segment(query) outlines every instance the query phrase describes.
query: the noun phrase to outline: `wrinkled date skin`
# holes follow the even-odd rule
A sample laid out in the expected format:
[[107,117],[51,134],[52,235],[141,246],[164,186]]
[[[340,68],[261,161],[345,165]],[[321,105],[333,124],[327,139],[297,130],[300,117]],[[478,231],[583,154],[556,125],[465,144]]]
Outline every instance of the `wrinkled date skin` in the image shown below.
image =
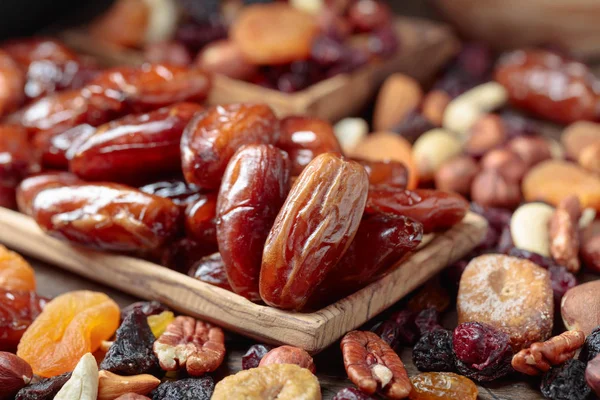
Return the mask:
[[371,395],[380,390],[387,399],[406,399],[412,387],[403,363],[395,351],[375,333],[366,331],[352,331],[345,335],[341,342],[341,348],[343,355],[344,365],[349,378],[363,392]]
[[233,291],[228,281],[224,263],[222,259],[221,254],[217,252],[208,256],[204,257],[195,263],[188,271],[188,275],[194,278],[209,284],[220,287],[229,291]]
[[190,185],[181,178],[174,178],[172,179],[166,179],[144,185],[138,188],[143,192],[172,200],[172,201],[183,209],[200,197],[199,188],[194,185]]
[[155,249],[161,246],[179,230],[180,209],[170,200],[150,195],[124,185],[105,183],[101,184],[81,184],[47,189],[40,192],[33,200],[32,215],[41,228],[52,236],[78,244],[99,249],[121,251],[138,251]]
[[78,177],[68,172],[46,172],[31,176],[23,180],[17,188],[16,197],[19,211],[27,215],[31,215],[33,200],[38,193],[47,188],[58,187],[79,183],[83,183]]
[[325,305],[354,292],[380,277],[385,273],[399,260],[418,246],[422,239],[423,228],[421,224],[406,217],[389,214],[376,214],[363,217],[353,241],[341,260],[332,268],[323,282],[317,289],[314,296],[316,304]]
[[25,97],[23,90],[25,82],[25,77],[23,72],[13,58],[9,54],[4,51],[0,50],[0,117],[5,115],[17,109],[23,102]]
[[185,212],[185,226],[186,234],[191,237],[200,242],[217,244],[217,218],[216,214],[217,206],[217,193],[208,193],[206,194],[198,194],[196,200],[187,205]]
[[427,189],[403,190],[391,187],[378,187],[369,191],[365,210],[365,214],[380,213],[388,213],[406,216],[423,224],[423,233],[429,233],[450,228],[462,220],[469,208],[469,203],[461,196],[455,193]]
[[25,331],[33,321],[41,312],[48,300],[31,291],[9,291],[0,289],[0,351],[15,351],[22,336]]
[[187,237],[186,237],[173,241],[167,242],[160,255],[160,262],[163,266],[181,273],[185,273],[204,257],[218,251],[216,243],[208,243],[196,241]]
[[0,182],[9,187],[14,187],[29,174],[36,172],[38,166],[32,153],[29,147],[28,136],[27,131],[20,126],[4,124],[0,126]]
[[281,120],[280,131],[280,136],[276,146],[289,153],[292,164],[292,176],[298,176],[310,161],[320,154],[328,152],[336,152],[341,153],[341,148],[334,134],[333,128],[329,122],[316,118],[297,116],[290,116]]
[[194,118],[185,129],[181,143],[182,166],[185,178],[188,183],[194,184],[204,189],[217,189],[228,162],[238,148],[245,144],[275,144],[279,135],[279,122],[271,108],[264,104],[229,104],[231,105],[215,106],[208,109]]
[[186,101],[198,103],[205,101],[211,86],[211,81],[208,74],[198,69],[164,64],[144,64],[139,67],[119,67],[105,71],[96,77],[88,86],[93,91],[112,91],[120,93],[130,112],[142,112],[149,111],[176,103]]
[[316,288],[342,257],[350,245],[358,229],[363,213],[368,190],[368,179],[364,168],[355,162],[346,160],[334,153],[325,153],[318,156],[306,167],[293,186],[273,225],[264,249],[259,285],[261,298],[268,304],[278,308],[299,310],[303,308]]
[[27,81],[24,88],[27,98],[32,99],[62,90],[80,87],[99,70],[91,65],[84,65],[79,58],[76,53],[58,41],[50,38],[39,37],[37,38],[15,39],[3,44],[1,48],[13,57],[27,73]]
[[32,143],[37,153],[41,155],[41,163],[45,168],[68,169],[69,164],[69,160],[74,154],[75,149],[96,132],[96,128],[88,124],[82,124],[58,134],[51,131],[37,133],[33,139]]
[[407,168],[403,163],[389,160],[383,161],[378,161],[356,160],[358,162],[364,167],[368,175],[370,187],[373,188],[389,186],[401,189],[405,189],[408,183],[409,173]]
[[599,97],[597,80],[586,65],[566,59],[559,55],[545,50],[516,50],[502,57],[495,71],[495,79],[508,90],[510,101],[517,107],[558,123],[568,124],[580,120],[596,120],[599,116],[598,111]]
[[217,205],[217,237],[219,250],[222,256],[229,282],[235,292],[251,300],[260,300],[259,289],[259,277],[264,246],[274,221],[289,191],[291,163],[287,153],[271,145],[247,145],[239,149],[233,156],[226,169],[219,193]]
[[159,174],[179,171],[181,167],[180,150],[180,142],[184,128],[196,113],[202,110],[202,106],[192,103],[181,103],[144,114],[127,116],[98,127],[92,135],[79,145],[69,163],[70,171],[88,181],[107,181],[125,183],[137,183],[147,181]]

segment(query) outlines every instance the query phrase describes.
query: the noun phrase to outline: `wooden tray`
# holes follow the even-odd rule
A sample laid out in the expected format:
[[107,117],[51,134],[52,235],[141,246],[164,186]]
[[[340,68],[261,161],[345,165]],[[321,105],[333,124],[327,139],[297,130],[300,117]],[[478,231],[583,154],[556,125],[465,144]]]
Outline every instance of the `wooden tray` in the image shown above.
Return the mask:
[[[458,51],[460,44],[453,32],[447,25],[421,19],[397,18],[396,25],[400,42],[400,51],[393,57],[378,63],[370,64],[350,74],[341,74],[313,85],[306,89],[293,94],[287,94],[242,81],[232,79],[219,75],[215,76],[213,89],[207,103],[220,104],[235,102],[266,102],[281,116],[296,114],[310,115],[334,121],[353,114],[361,110],[371,98],[385,78],[395,72],[402,72],[423,81],[431,78],[447,60]],[[93,56],[108,65],[131,64],[135,65],[144,62],[140,52],[98,42],[81,30],[64,32],[61,37],[64,41],[79,52]]]
[[396,302],[445,267],[465,255],[477,245],[487,229],[487,222],[481,217],[473,213],[467,214],[463,221],[444,233],[436,235],[418,251],[408,258],[392,273],[348,297],[314,313],[295,313],[255,304],[233,293],[149,262],[129,257],[88,250],[59,241],[43,233],[31,218],[19,213],[0,207],[0,242],[17,251],[142,298],[157,300],[180,312],[213,322],[228,329],[264,342],[298,346],[315,353],[322,350],[349,331],[361,325]]

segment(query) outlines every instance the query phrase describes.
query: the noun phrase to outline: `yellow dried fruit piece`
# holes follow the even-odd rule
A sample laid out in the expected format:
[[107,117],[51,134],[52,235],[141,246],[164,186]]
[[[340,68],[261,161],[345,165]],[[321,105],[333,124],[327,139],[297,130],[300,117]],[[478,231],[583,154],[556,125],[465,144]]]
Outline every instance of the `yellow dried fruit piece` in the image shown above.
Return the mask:
[[165,331],[167,327],[175,318],[173,312],[169,311],[165,311],[156,315],[152,315],[147,318],[150,327],[152,332],[156,338],[160,337]]
[[476,400],[478,395],[478,390],[475,384],[469,379],[454,373],[436,372],[430,372],[417,375],[410,378],[413,388],[409,396],[409,400]]

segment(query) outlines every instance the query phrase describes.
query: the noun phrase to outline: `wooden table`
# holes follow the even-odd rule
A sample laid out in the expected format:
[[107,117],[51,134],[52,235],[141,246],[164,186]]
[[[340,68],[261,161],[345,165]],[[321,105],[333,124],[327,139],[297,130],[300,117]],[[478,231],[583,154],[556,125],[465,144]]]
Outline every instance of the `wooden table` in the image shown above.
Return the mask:
[[[39,293],[44,296],[53,297],[65,292],[84,289],[105,292],[121,306],[140,300],[119,291],[77,276],[61,269],[44,264],[36,260],[29,259],[36,272]],[[317,373],[322,389],[323,399],[327,400],[332,398],[336,392],[342,388],[353,386],[346,376],[343,365],[340,351],[336,344],[315,357]],[[526,381],[519,377],[513,377],[513,379],[506,379],[500,382],[480,387],[479,399],[486,400],[527,400],[542,399],[539,389],[539,382],[534,379]],[[227,351],[226,364],[216,371],[217,378],[237,372],[241,369],[241,357],[249,346],[255,342],[238,335],[228,334],[226,343]],[[405,348],[399,353],[406,366],[410,377],[420,372],[412,365],[411,349]],[[445,316],[444,325],[450,329],[456,325],[456,315],[454,311]],[[515,383],[518,378],[519,382]]]

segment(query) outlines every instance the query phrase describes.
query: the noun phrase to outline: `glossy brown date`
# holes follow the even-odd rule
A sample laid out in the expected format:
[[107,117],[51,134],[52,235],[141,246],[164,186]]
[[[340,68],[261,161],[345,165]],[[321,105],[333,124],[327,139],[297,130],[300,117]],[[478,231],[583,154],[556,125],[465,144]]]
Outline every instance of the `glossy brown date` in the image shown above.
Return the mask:
[[37,153],[41,155],[41,163],[45,168],[56,169],[68,169],[69,163],[69,159],[73,156],[75,149],[96,132],[96,128],[88,124],[82,124],[64,132],[57,134],[51,131],[38,133],[33,139],[32,144]]
[[217,193],[207,193],[205,194],[198,194],[193,202],[190,202],[185,209],[185,229],[188,236],[200,242],[217,244],[217,238],[216,227],[217,219],[216,215],[217,203]]
[[501,58],[495,72],[495,79],[508,90],[510,100],[512,104],[522,109],[555,122],[567,124],[580,120],[596,120],[600,117],[599,110],[599,104],[598,81],[585,64],[567,59],[557,54],[547,51],[539,50],[519,50],[511,52]]
[[194,118],[185,129],[181,143],[182,166],[185,178],[188,183],[194,184],[204,189],[217,189],[228,162],[238,148],[245,144],[275,144],[279,136],[279,121],[270,107],[264,104],[230,104],[211,107]]
[[180,209],[170,200],[150,195],[124,185],[105,183],[97,184],[79,184],[45,189],[35,196],[32,206],[32,215],[40,227],[52,236],[81,245],[99,249],[121,251],[140,251],[156,249],[164,244],[179,230]]
[[404,216],[400,216],[389,214],[376,214],[363,217],[355,237],[347,251],[337,264],[332,268],[323,282],[319,286],[310,302],[318,308],[342,298],[358,290],[382,276],[399,260],[418,246],[422,240],[423,228],[422,224]]
[[318,156],[308,164],[295,183],[277,217],[267,239],[263,254],[259,285],[261,298],[268,304],[278,308],[299,310],[303,308],[313,292],[344,254],[354,238],[364,211],[368,190],[368,178],[364,168],[355,162],[346,160],[334,153],[325,153]]
[[229,283],[221,255],[218,252],[204,257],[195,263],[188,271],[188,275],[194,278],[209,284],[220,287],[229,291],[233,291]]
[[135,183],[146,182],[160,174],[174,173],[181,170],[180,143],[183,130],[196,113],[202,110],[203,106],[193,103],[179,103],[174,105],[144,114],[129,115],[101,126],[77,147],[69,162],[69,170],[87,181],[107,181],[123,183]]
[[389,160],[381,161],[355,160],[365,168],[369,178],[369,183],[371,188],[382,186],[390,186],[402,189],[406,188],[409,176],[409,172],[407,168],[403,163]]
[[25,78],[24,73],[10,55],[4,51],[0,50],[0,117],[5,115],[17,109],[25,100],[24,90]]
[[251,300],[260,300],[259,287],[259,280],[263,250],[274,221],[289,191],[291,163],[287,153],[271,145],[248,145],[240,148],[231,159],[224,174],[217,201],[217,235],[218,245],[225,267],[229,282],[235,292]]
[[7,186],[16,187],[20,181],[28,175],[37,171],[38,167],[36,160],[29,147],[28,134],[26,130],[17,125],[4,124],[0,126],[0,181]]
[[299,175],[308,163],[318,155],[327,152],[336,152],[341,153],[341,148],[334,134],[333,128],[329,122],[317,118],[298,116],[290,116],[281,120],[280,129],[280,136],[276,146],[288,153],[292,163],[292,175],[295,176]]
[[211,81],[208,74],[196,68],[162,64],[144,64],[139,67],[118,67],[103,72],[94,79],[87,87],[96,92],[103,92],[110,91],[118,93],[126,104],[129,112],[145,112],[180,102],[201,102],[205,100],[211,87]]
[[37,194],[43,190],[54,187],[59,187],[81,183],[83,182],[76,176],[68,172],[61,172],[46,172],[31,176],[23,180],[17,188],[16,197],[19,211],[27,215],[31,215],[33,200]]
[[172,179],[166,179],[144,185],[139,188],[142,192],[169,199],[179,206],[184,209],[190,204],[196,201],[201,195],[197,186],[188,184],[181,178],[176,178]]
[[168,268],[184,274],[187,274],[192,267],[206,256],[212,254],[218,250],[216,243],[201,243],[189,238],[185,237],[168,243],[162,253],[160,259],[162,265]]
[[447,229],[461,221],[468,211],[469,204],[463,197],[456,193],[425,189],[405,190],[388,187],[386,188],[376,188],[369,191],[365,209],[365,214],[382,213],[387,213],[406,216],[423,224],[423,234]]
[[11,209],[17,209],[16,196],[16,190],[14,186],[6,184],[0,181],[0,207]]

